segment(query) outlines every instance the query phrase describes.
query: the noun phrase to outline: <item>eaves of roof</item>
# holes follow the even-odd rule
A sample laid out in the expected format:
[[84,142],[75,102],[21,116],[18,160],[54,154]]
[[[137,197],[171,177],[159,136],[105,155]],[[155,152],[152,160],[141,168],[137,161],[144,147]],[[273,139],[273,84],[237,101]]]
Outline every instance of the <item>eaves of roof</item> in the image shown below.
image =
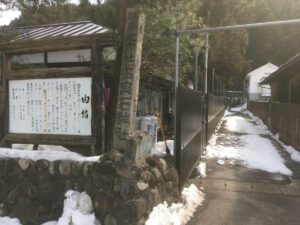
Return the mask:
[[300,68],[300,53],[299,53],[293,57],[280,66],[276,71],[271,74],[258,84],[262,85],[265,84],[269,84],[279,80],[283,78],[286,74],[290,74],[298,68]]

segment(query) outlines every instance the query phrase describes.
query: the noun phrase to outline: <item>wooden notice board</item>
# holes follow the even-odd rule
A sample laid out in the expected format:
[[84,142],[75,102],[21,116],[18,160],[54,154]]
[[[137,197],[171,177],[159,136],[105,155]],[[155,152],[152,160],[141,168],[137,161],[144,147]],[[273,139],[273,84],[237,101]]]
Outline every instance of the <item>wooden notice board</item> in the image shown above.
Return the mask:
[[85,77],[80,78],[41,79],[19,80],[13,80],[9,81],[9,133],[43,134],[83,135],[91,135],[91,118],[92,114],[91,109],[91,78]]
[[[74,151],[88,155],[100,154],[104,152],[104,135],[105,123],[104,119],[105,113],[104,94],[103,49],[107,47],[111,47],[115,45],[114,36],[111,32],[97,34],[72,37],[52,37],[47,39],[35,40],[22,40],[0,44],[0,140],[1,146],[11,147],[11,143],[57,145],[62,145]],[[89,49],[90,53],[90,62],[85,64],[73,64],[70,66],[62,66],[48,67],[47,64],[40,68],[32,68],[12,69],[11,62],[14,57],[24,54],[42,54],[47,55],[48,52],[76,50],[78,49]]]

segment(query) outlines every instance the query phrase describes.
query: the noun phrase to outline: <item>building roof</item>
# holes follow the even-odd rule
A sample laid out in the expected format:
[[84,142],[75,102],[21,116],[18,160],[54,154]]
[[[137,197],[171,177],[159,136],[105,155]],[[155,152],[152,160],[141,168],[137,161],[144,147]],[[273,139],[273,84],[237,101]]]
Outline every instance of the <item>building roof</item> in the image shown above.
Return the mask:
[[284,77],[287,78],[292,72],[300,70],[300,53],[299,53],[293,57],[280,66],[278,70],[277,70],[271,74],[261,82],[260,81],[260,85],[265,84],[269,84],[279,80]]
[[7,33],[11,33],[11,38],[8,38],[12,41],[30,39],[38,39],[50,37],[67,36],[87,35],[88,34],[103,33],[110,30],[99,25],[93,23],[89,21],[81,21],[79,22],[75,22],[55,24],[43,25],[31,26],[12,28],[4,29]]
[[270,75],[272,73],[278,69],[279,68],[275,65],[271,63],[268,63],[252,71],[247,74],[247,77],[254,76],[258,75],[266,77]]

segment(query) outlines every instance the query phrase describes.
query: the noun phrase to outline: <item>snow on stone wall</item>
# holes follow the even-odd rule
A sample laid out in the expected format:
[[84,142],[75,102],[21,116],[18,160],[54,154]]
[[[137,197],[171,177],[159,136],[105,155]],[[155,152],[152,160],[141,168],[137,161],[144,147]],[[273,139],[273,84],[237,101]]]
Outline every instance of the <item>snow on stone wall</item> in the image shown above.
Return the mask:
[[102,162],[84,161],[74,161],[62,160],[50,161],[42,159],[36,160],[33,158],[29,159],[23,158],[0,158],[0,217],[5,217],[18,218],[22,225],[42,224],[48,221],[56,221],[62,216],[64,199],[64,194],[69,190],[73,190],[81,192],[86,192],[91,198],[96,218],[100,220],[101,224],[107,225],[144,224],[153,207],[166,200],[170,203],[178,201],[179,197],[178,182],[178,176],[177,171],[174,167],[173,159],[170,155],[164,159],[154,155],[150,155],[134,165],[126,165],[123,161],[123,154],[119,152],[112,152],[101,157]]

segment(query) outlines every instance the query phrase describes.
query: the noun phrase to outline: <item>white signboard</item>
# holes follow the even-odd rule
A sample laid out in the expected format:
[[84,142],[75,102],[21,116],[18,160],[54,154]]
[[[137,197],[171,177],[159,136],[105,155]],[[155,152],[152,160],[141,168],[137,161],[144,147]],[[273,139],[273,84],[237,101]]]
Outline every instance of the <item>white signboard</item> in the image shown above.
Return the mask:
[[45,79],[17,80],[9,81],[9,133],[15,133],[44,134],[90,135],[91,135],[91,78],[63,78],[59,79]]

